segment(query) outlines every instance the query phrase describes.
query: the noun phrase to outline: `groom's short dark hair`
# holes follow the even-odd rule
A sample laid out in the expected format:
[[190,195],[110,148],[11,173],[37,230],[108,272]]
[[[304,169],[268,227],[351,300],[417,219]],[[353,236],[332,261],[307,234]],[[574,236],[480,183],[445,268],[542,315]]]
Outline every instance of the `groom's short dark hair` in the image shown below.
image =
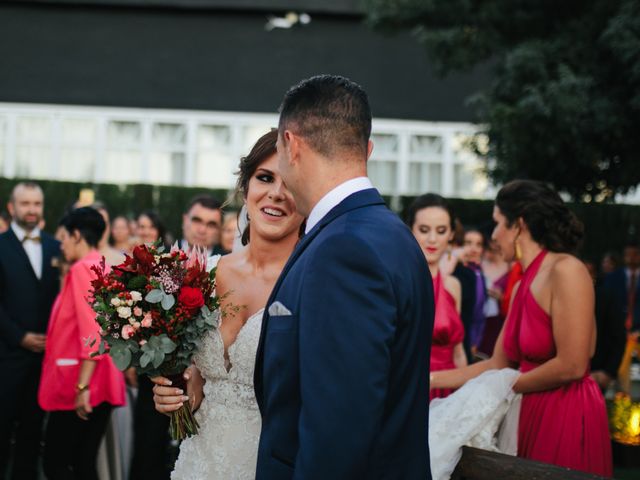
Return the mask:
[[371,112],[366,92],[359,85],[344,77],[332,75],[320,75],[304,80],[292,88],[286,93],[280,108],[279,133],[283,134],[284,130],[288,129],[304,138],[313,150],[327,157],[331,156],[342,150],[358,151],[366,158],[371,130]]

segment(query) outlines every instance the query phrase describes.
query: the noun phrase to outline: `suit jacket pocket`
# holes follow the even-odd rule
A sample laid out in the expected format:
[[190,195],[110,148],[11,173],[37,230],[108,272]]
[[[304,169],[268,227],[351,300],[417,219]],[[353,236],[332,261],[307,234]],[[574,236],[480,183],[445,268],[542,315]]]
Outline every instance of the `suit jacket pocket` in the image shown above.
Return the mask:
[[289,331],[293,329],[297,321],[297,315],[278,315],[276,316],[270,316],[268,322],[267,330],[267,334],[273,332],[281,332]]

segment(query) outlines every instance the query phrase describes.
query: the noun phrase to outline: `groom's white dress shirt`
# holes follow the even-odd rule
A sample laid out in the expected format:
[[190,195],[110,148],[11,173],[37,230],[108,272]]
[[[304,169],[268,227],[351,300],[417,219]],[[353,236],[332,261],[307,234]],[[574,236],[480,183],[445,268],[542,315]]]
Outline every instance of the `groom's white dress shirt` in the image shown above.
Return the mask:
[[11,228],[18,239],[21,243],[29,259],[38,280],[42,278],[42,262],[43,260],[42,245],[40,241],[31,240],[31,238],[40,237],[41,233],[38,227],[34,228],[29,235],[29,239],[25,240],[25,236],[27,236],[27,232],[14,221],[11,224]]
[[356,177],[341,184],[336,187],[323,196],[317,204],[312,209],[308,217],[305,230],[305,235],[327,214],[336,206],[346,198],[354,193],[364,190],[374,188],[368,177]]

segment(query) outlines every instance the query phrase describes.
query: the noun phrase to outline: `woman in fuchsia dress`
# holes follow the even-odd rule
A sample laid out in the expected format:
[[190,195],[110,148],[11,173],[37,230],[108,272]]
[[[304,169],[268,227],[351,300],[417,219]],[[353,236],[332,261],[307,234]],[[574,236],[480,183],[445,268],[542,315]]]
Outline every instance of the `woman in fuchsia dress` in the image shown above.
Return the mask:
[[554,191],[540,182],[514,181],[504,186],[498,194],[493,214],[496,225],[493,236],[507,260],[518,259],[524,268],[523,278],[516,288],[508,316],[491,358],[465,368],[434,373],[432,384],[434,388],[457,388],[470,379],[489,369],[518,367],[521,373],[512,389],[523,394],[518,427],[518,456],[605,476],[612,475],[611,449],[604,400],[598,387],[589,375],[589,362],[595,347],[594,292],[588,272],[582,263],[569,253],[576,249],[582,235],[582,226]]
[[[468,365],[463,347],[464,328],[459,315],[461,296],[460,282],[455,277],[443,273],[439,267],[440,261],[446,254],[453,236],[453,217],[445,199],[437,194],[425,194],[415,199],[408,212],[407,222],[424,253],[433,280],[435,304],[435,311],[430,360],[430,372],[455,368]],[[430,399],[446,397],[454,390],[450,388],[430,390]]]

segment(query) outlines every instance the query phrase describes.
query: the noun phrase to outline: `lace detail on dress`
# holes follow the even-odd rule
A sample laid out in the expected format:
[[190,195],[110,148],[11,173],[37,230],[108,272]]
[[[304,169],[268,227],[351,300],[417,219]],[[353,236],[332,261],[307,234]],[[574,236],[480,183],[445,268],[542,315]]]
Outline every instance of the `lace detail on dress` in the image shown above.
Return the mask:
[[[253,387],[253,373],[260,334],[263,309],[251,315],[239,333],[235,341],[228,349],[229,365],[225,365],[223,340],[218,329],[207,332],[203,340],[202,347],[195,356],[195,363],[206,381],[204,388],[205,397],[196,417],[201,427],[199,434],[184,441],[172,476],[173,480],[195,480],[212,479],[237,480],[254,479],[261,422]],[[218,262],[209,260],[208,268],[213,268]]]

